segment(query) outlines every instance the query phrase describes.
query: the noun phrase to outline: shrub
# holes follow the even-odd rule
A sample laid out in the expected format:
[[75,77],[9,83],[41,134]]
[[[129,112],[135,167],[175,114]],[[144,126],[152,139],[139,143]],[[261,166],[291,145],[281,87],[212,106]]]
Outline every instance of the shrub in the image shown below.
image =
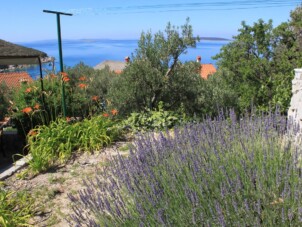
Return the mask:
[[[114,78],[114,73],[110,72],[108,68],[101,70],[96,70],[81,63],[72,68],[68,68],[66,73],[58,74],[49,73],[43,80],[44,88],[43,94],[41,91],[40,81],[34,81],[33,83],[24,85],[13,94],[13,104],[12,109],[15,111],[11,113],[17,124],[20,131],[26,134],[37,125],[47,125],[51,122],[62,116],[62,98],[61,91],[63,82],[64,80],[66,109],[66,115],[70,117],[80,117],[84,118],[90,116],[102,113],[105,109],[105,98],[110,81]],[[45,103],[43,103],[43,95],[44,97]]]
[[147,109],[147,111],[138,113],[131,113],[130,117],[129,117],[122,123],[126,126],[124,127],[129,127],[135,132],[139,131],[162,130],[167,128],[171,128],[184,122],[188,120],[185,114],[185,113],[180,114],[176,112],[164,110],[164,106],[163,102],[159,102],[159,104],[157,110],[151,110]]
[[62,119],[52,122],[49,126],[44,125],[31,130],[28,135],[28,143],[29,153],[31,154],[32,158],[29,163],[32,170],[40,172],[46,170],[51,166],[59,162],[63,162],[69,159],[75,150],[93,151],[98,150],[116,140],[121,135],[119,130],[115,125],[114,120],[103,116],[97,116],[90,119],[85,119],[82,121],[78,121],[74,118]]
[[301,226],[302,210],[301,202],[302,196],[301,186],[302,182],[298,161],[299,147],[295,147],[291,142],[285,139],[286,125],[286,120],[277,113],[259,116],[247,116],[237,121],[235,116],[232,112],[227,120],[221,116],[214,120],[208,119],[199,124],[189,124],[181,128],[175,128],[173,133],[156,137],[151,134],[144,135],[136,141],[136,148],[132,150],[129,158],[123,158],[119,156],[113,159],[111,166],[93,181],[85,181],[86,188],[77,195],[68,195],[74,205],[74,213],[71,217],[72,221],[78,225],[97,226],[241,226],[280,226]]
[[1,188],[0,189],[0,226],[6,227],[10,227],[27,226],[27,223],[30,217],[32,216],[33,212],[33,201],[31,197],[30,199],[28,193],[22,192],[17,192],[19,193],[7,191]]

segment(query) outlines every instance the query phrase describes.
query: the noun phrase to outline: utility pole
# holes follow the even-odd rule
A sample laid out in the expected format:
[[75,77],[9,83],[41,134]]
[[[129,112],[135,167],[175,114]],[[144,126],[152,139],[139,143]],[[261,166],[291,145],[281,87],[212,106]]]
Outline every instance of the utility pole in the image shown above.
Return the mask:
[[[60,16],[61,15],[72,16],[72,14],[68,13],[59,12],[57,11],[43,10],[44,13],[49,13],[56,14],[57,21],[57,25],[58,41],[59,49],[60,67],[60,72],[64,72],[63,63],[62,45],[61,36]],[[65,93],[65,88],[64,81],[62,81],[62,102],[63,112],[63,116],[66,117],[66,110]]]

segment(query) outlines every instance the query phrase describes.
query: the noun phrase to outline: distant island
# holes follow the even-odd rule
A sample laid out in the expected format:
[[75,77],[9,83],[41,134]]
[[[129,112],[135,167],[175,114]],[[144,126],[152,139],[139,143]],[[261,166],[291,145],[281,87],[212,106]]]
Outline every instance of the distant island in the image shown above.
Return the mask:
[[230,41],[230,39],[223,38],[217,37],[200,37],[200,40],[215,41]]

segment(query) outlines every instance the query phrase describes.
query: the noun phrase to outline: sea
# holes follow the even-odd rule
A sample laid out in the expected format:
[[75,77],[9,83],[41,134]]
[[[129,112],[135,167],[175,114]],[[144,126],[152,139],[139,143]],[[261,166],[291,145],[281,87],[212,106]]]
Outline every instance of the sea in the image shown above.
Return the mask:
[[[124,61],[125,56],[131,56],[138,47],[138,40],[123,40],[101,39],[80,39],[78,40],[62,40],[63,63],[64,67],[73,67],[81,62],[89,66],[93,67],[106,60]],[[196,48],[189,48],[186,53],[181,55],[179,59],[183,62],[188,61],[195,61],[197,56],[202,56],[202,63],[211,63],[216,65],[216,61],[211,58],[219,53],[222,46],[226,45],[230,41],[226,40],[202,40],[197,43]],[[42,40],[44,41],[20,42],[18,44],[45,52],[47,55],[55,58],[55,71],[59,71],[60,68],[58,43],[57,40]],[[34,65],[25,69],[31,76],[34,79],[38,78],[40,74],[39,67]],[[48,63],[44,63],[42,67],[44,76],[52,70],[52,64]]]

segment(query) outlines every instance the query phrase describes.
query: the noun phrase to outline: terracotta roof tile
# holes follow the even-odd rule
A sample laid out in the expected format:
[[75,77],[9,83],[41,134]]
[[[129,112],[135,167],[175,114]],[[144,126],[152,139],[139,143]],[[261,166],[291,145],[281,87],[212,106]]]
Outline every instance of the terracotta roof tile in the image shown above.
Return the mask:
[[216,69],[214,65],[212,64],[201,64],[200,76],[204,79],[207,79],[210,75],[215,73],[216,71]]
[[26,82],[32,82],[33,80],[27,72],[8,72],[4,73],[0,73],[0,84],[3,83],[4,83],[10,88],[20,87],[22,81]]

